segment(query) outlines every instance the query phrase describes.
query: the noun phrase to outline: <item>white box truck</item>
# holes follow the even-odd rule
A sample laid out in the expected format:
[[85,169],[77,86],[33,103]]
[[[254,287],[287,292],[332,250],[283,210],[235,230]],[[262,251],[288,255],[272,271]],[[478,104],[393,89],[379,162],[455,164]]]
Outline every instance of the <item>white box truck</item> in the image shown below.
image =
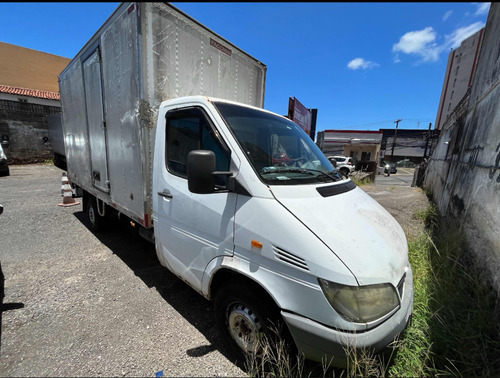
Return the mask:
[[[240,361],[248,353],[254,353],[262,336],[270,333],[271,323],[279,323],[284,336],[308,359],[319,361],[326,356],[337,366],[345,366],[347,347],[383,350],[406,326],[412,313],[413,287],[405,234],[391,215],[349,179],[343,179],[304,131],[289,119],[264,110],[265,65],[167,3],[122,3],[59,76],[68,177],[83,196],[83,206],[96,232],[117,213],[125,215],[141,226],[141,235],[154,242],[159,262],[214,304],[216,320],[224,340]],[[362,232],[352,233],[353,225]]]

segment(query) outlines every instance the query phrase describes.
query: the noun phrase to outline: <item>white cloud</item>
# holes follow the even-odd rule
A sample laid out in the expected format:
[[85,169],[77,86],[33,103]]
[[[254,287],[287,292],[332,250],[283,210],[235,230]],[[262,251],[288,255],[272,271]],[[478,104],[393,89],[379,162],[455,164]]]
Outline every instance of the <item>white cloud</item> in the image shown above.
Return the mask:
[[478,5],[477,3],[477,8],[475,14],[476,16],[483,15],[487,15],[489,11],[491,3],[479,3]]
[[436,33],[432,27],[426,27],[425,29],[417,31],[408,32],[401,37],[399,42],[393,45],[392,52],[402,52],[408,54],[414,54],[420,56],[423,61],[431,61],[433,62],[438,60],[440,50],[436,42]]
[[362,58],[356,58],[352,60],[347,64],[348,68],[352,70],[365,69],[371,69],[379,66],[379,64],[370,61],[366,61]]
[[442,20],[443,22],[447,20],[451,15],[454,12],[450,10],[451,11],[448,11],[443,15]]
[[421,62],[436,62],[442,52],[459,47],[462,41],[466,39],[484,27],[484,22],[477,22],[470,25],[456,29],[451,33],[444,36],[444,41],[438,45],[437,39],[437,35],[432,27],[427,27],[422,30],[408,32],[401,37],[398,43],[394,44],[392,50],[395,54],[394,63],[399,63],[400,61],[398,53],[402,53],[415,55],[421,58]]
[[454,49],[460,46],[461,42],[467,38],[475,33],[483,27],[484,27],[484,23],[480,22],[476,22],[476,23],[457,29],[450,34],[445,36],[445,41],[443,49]]

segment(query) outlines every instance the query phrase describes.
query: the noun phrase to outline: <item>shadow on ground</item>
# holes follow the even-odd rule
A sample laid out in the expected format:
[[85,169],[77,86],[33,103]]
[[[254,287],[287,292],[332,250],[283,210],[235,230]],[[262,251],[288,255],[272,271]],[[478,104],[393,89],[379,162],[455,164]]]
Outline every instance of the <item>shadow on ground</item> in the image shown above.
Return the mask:
[[[157,258],[154,245],[140,236],[138,227],[132,227],[126,217],[112,223],[106,231],[93,234],[117,256],[150,288],[155,288],[165,301],[169,304],[182,316],[202,333],[211,344],[186,350],[186,354],[192,357],[201,357],[215,350],[219,350],[225,357],[232,361],[231,355],[224,347],[218,333],[213,310],[213,303],[204,298],[166,268],[162,266]],[[75,217],[90,230],[90,224],[84,212],[75,212]]]

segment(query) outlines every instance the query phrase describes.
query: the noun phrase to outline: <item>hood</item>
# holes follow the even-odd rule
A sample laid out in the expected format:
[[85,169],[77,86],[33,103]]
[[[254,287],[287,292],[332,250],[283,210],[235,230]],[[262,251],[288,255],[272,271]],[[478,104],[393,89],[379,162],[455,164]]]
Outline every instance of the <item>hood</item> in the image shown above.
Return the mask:
[[[345,192],[324,197],[318,191],[316,185],[302,185],[298,186],[272,186],[271,190],[276,200],[297,218],[327,246],[346,266],[353,274],[360,285],[366,285],[389,282],[396,286],[402,277],[408,265],[408,253],[406,237],[399,223],[380,205],[360,188],[356,187]],[[329,193],[334,193],[341,185],[352,184],[351,180],[323,186],[330,189]],[[302,256],[305,260],[309,256]]]

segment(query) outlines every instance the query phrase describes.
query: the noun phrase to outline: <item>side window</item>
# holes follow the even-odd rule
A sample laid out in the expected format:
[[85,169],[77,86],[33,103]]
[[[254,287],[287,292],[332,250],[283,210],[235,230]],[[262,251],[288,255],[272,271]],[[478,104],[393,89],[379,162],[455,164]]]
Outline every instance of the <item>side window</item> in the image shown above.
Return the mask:
[[[190,151],[199,149],[214,151],[216,158],[216,170],[221,171],[229,171],[230,154],[228,149],[223,147],[213,128],[211,123],[205,113],[201,108],[192,107],[184,109],[171,111],[167,113],[166,132],[166,167],[169,172],[181,177],[187,178],[187,158]],[[215,181],[217,185],[224,186],[226,182],[226,176],[217,176]]]

